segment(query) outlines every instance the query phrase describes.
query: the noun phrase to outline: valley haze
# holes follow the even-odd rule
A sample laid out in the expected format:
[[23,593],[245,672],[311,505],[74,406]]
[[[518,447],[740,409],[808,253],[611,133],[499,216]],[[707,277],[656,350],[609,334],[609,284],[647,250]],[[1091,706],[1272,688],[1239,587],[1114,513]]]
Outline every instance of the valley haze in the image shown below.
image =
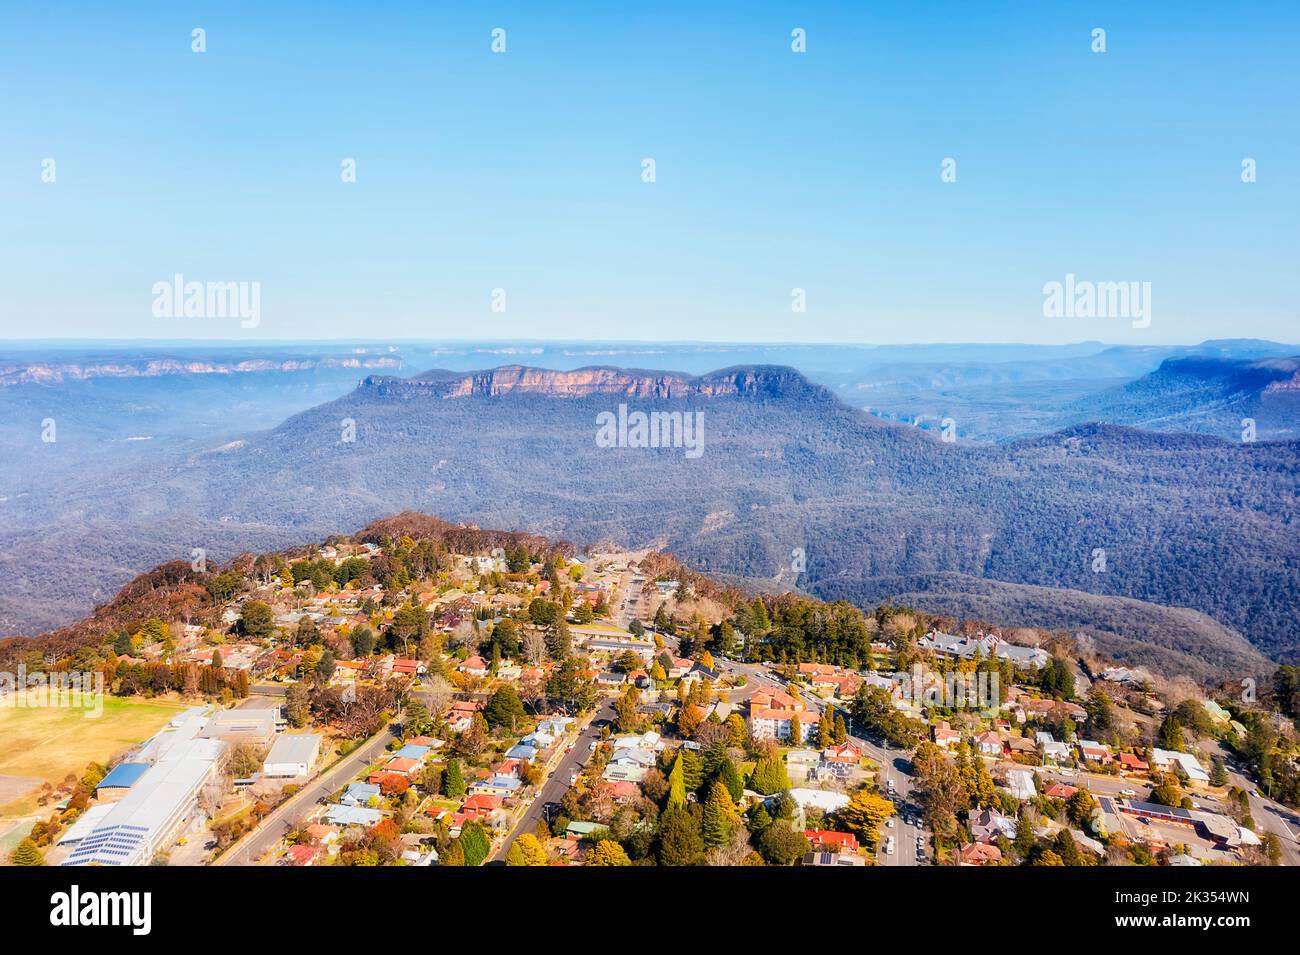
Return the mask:
[[[7,633],[32,633],[67,625],[136,574],[200,547],[212,560],[350,530],[398,510],[424,510],[454,520],[562,536],[587,544],[667,548],[695,567],[760,590],[789,588],[866,605],[895,598],[950,614],[1090,632],[1134,660],[1153,652],[1178,673],[1265,672],[1265,658],[1293,656],[1300,640],[1285,607],[1300,574],[1300,553],[1291,529],[1297,469],[1297,346],[1245,339],[1180,346],[1069,345],[892,346],[589,342],[236,343],[31,345],[0,348],[0,393],[12,455],[0,465],[6,514],[0,624]],[[636,445],[620,423],[639,413],[656,422],[707,422],[708,443],[677,441],[678,451]],[[42,444],[33,424],[57,421],[58,441]],[[1258,422],[1253,443],[1240,440],[1244,414]],[[795,548],[807,555],[801,573],[788,567]],[[1105,572],[1093,569],[1098,549],[1107,553]],[[480,365],[506,356],[529,364]]]

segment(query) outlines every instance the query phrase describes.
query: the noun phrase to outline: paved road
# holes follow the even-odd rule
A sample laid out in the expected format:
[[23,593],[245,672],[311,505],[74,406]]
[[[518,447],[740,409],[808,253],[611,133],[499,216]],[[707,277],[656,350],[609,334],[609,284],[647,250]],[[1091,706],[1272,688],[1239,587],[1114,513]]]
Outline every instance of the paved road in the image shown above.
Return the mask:
[[578,736],[571,750],[560,757],[554,768],[541,785],[533,800],[524,811],[514,827],[492,855],[490,861],[503,859],[510,846],[518,836],[526,832],[535,832],[538,824],[543,818],[543,806],[549,802],[558,803],[571,785],[570,781],[592,755],[591,743],[600,739],[601,733],[599,722],[614,719],[614,699],[607,699],[598,705],[590,722]]
[[645,613],[646,608],[642,606],[645,578],[638,570],[629,570],[623,574],[619,584],[620,598],[614,614],[614,622],[619,626],[626,628],[635,617],[645,624],[649,622],[640,616]]
[[396,723],[391,723],[384,730],[355,750],[324,774],[314,779],[265,818],[259,827],[222,855],[213,865],[253,865],[281,840],[287,828],[304,816],[319,802],[340,789],[360,771],[379,757],[395,734]]
[[[1249,796],[1250,813],[1257,828],[1272,833],[1277,837],[1281,847],[1283,865],[1300,867],[1300,814],[1260,794]],[[1258,785],[1238,768],[1239,764],[1232,752],[1220,743],[1216,743],[1218,755],[1223,757],[1228,772],[1230,784],[1254,794],[1258,792]]]

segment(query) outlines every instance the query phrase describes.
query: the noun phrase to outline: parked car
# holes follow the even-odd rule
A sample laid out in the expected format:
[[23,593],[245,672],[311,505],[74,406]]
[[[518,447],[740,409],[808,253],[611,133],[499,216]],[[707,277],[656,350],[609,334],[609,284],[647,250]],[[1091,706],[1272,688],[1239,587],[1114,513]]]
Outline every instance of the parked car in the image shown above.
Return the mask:
[[1135,797],[1138,795],[1136,791],[1130,788],[1124,788],[1119,790],[1119,794],[1128,797]]
[[570,781],[571,786],[576,784],[578,779],[579,774],[575,772],[571,774]]

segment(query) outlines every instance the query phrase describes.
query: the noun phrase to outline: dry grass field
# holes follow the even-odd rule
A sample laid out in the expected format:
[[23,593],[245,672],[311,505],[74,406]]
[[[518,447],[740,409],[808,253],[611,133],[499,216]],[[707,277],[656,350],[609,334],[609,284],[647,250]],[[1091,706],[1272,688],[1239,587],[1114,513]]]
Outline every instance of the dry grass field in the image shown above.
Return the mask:
[[83,709],[47,707],[35,709],[0,707],[0,779],[7,782],[0,790],[0,816],[22,815],[35,809],[31,791],[24,792],[23,777],[37,786],[43,782],[57,783],[69,773],[80,774],[90,762],[106,763],[117,754],[150,737],[185,706],[177,701],[136,701],[109,697],[104,700],[102,715],[89,718]]

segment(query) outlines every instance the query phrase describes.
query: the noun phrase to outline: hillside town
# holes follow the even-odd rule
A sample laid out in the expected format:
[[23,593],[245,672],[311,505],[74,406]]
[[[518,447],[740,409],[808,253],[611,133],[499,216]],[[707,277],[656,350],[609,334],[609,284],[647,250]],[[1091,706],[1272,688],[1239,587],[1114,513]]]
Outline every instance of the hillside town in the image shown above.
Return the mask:
[[666,865],[887,866],[1300,865],[1296,840],[1294,726],[1284,714],[1076,654],[1041,634],[946,621],[890,606],[868,615],[846,604],[737,594],[654,552],[582,553],[535,538],[486,539],[474,529],[429,535],[397,525],[295,552],[244,559],[194,577],[204,591],[172,618],[156,615],[104,630],[98,647],[84,646],[65,665],[98,670],[116,697],[175,698],[185,704],[148,740],[43,790],[32,831],[10,853],[13,864],[285,866]]

